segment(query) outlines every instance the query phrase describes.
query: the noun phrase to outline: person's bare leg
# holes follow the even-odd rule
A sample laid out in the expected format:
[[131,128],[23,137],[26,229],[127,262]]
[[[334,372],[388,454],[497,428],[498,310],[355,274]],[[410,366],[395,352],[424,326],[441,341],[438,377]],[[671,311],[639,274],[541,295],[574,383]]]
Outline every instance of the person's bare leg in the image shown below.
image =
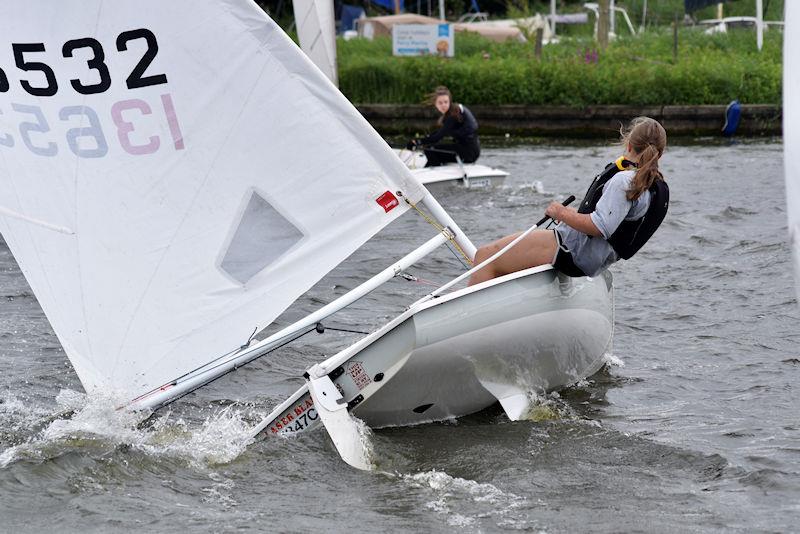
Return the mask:
[[[469,281],[469,286],[500,276],[528,268],[550,263],[555,255],[557,247],[557,242],[552,230],[535,230],[494,261],[472,275]],[[500,239],[492,243],[480,247],[476,253],[474,261],[475,266],[490,257],[516,238],[520,234],[518,233]]]

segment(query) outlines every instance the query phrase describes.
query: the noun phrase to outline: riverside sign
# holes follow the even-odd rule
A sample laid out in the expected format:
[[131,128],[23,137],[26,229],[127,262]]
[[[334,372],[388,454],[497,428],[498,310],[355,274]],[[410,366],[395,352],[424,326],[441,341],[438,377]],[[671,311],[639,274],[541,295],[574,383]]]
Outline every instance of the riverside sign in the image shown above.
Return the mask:
[[412,24],[408,25],[396,25],[392,27],[393,55],[398,56],[417,56],[436,55],[446,57],[454,57],[454,48],[453,29],[450,24]]

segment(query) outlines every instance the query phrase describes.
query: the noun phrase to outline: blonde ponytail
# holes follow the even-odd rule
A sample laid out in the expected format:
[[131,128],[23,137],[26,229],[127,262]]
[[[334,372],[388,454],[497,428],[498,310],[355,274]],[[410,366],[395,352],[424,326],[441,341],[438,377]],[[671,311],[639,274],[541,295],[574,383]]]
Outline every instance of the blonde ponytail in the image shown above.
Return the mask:
[[662,125],[650,117],[637,117],[631,121],[628,128],[621,130],[622,142],[625,146],[629,145],[631,150],[638,156],[637,169],[626,196],[627,200],[636,200],[658,180],[664,180],[658,166],[658,162],[666,147],[666,133]]

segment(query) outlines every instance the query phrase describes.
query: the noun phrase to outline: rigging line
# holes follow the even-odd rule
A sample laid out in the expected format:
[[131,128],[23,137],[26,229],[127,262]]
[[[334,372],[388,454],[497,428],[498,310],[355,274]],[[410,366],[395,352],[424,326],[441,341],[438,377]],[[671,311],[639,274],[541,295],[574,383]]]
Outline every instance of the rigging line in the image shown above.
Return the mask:
[[357,330],[348,329],[326,326],[321,322],[317,322],[315,329],[318,333],[322,334],[327,330],[343,332],[361,334],[366,335],[371,334],[368,332]]
[[[404,201],[420,214],[424,220],[433,226],[440,232],[445,232],[446,228],[440,224],[431,216],[423,211],[414,203],[404,196]],[[454,233],[450,232],[451,236],[447,239],[466,261],[470,267],[473,263],[456,241]]]
[[427,147],[423,149],[426,151],[436,152],[446,154],[454,155],[458,155],[458,152],[454,151],[431,147]]
[[423,284],[437,287],[441,284],[435,282],[412,275],[406,272],[401,272],[398,276],[408,281]]
[[256,326],[246,342],[242,345],[240,346],[240,350],[242,350],[248,347],[252,341],[258,330],[258,326]]
[[465,269],[470,269],[472,265],[466,263],[462,257],[463,255],[463,250],[461,255],[459,255],[456,251],[451,248],[450,243],[446,242],[445,244],[447,248],[453,255],[462,265]]

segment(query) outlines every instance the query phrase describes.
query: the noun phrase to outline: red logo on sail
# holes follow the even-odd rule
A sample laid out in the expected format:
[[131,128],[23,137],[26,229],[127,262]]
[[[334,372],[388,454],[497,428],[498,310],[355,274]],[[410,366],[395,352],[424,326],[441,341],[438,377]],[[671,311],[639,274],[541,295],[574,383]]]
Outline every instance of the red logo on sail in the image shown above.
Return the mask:
[[385,211],[387,213],[399,205],[399,202],[395,195],[389,191],[386,191],[375,200]]

